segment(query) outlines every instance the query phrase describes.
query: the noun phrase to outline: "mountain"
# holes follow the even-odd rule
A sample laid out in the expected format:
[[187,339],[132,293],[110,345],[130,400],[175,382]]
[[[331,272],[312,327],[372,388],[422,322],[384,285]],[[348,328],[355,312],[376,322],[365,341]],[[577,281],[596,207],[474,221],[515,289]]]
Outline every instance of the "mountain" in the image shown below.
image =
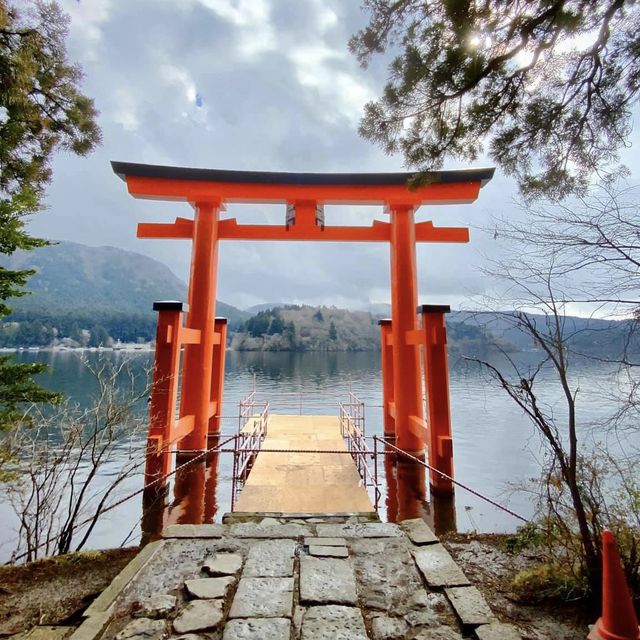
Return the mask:
[[[187,300],[187,286],[163,263],[137,253],[109,246],[95,247],[65,241],[58,244],[28,252],[20,250],[11,256],[1,256],[0,266],[10,269],[34,269],[38,272],[28,280],[27,288],[32,294],[11,300],[10,304],[17,314],[33,315],[42,312],[49,314],[71,313],[84,315],[98,312],[107,313],[143,315],[153,315],[152,307],[154,300]],[[250,314],[218,301],[216,313],[229,319],[230,324],[236,324],[246,319]]]
[[264,311],[281,308],[287,306],[289,306],[288,303],[278,302],[274,302],[270,303],[263,303],[251,306],[245,309],[249,316],[252,316]]
[[379,346],[379,328],[369,312],[353,311],[331,307],[314,307],[307,305],[283,305],[262,310],[245,322],[233,336],[231,348],[235,350],[252,351],[354,351],[377,350]]
[[[630,320],[613,320],[567,316],[563,320],[563,331],[569,345],[574,353],[611,358],[621,358],[625,349],[632,354],[640,353],[640,341],[634,322]],[[465,333],[469,329],[480,330],[498,346],[508,351],[534,351],[539,349],[529,334],[519,329],[516,325],[510,311],[495,312],[477,311],[454,311],[446,316],[449,333]],[[391,304],[376,303],[368,305],[368,310],[374,318],[388,318],[391,314]],[[544,332],[546,323],[552,320],[541,314],[528,314]]]
[[[572,351],[578,354],[611,358],[621,358],[625,349],[630,353],[637,354],[640,349],[640,345],[634,320],[612,320],[571,316],[564,316],[562,320],[565,339]],[[447,324],[456,322],[469,326],[482,327],[503,344],[508,345],[514,350],[529,351],[541,348],[534,341],[531,335],[517,327],[511,312],[473,312],[462,311],[450,313]],[[553,323],[553,317],[540,314],[527,314],[543,334],[548,333],[552,328],[548,323]]]
[[[240,326],[237,332],[232,335],[231,348],[240,351],[361,351],[378,350],[380,346],[380,329],[377,321],[370,312],[339,309],[335,307],[299,305],[285,305],[260,311]],[[455,323],[448,325],[449,346],[452,354],[485,355],[494,350],[497,342],[493,336],[482,328]]]

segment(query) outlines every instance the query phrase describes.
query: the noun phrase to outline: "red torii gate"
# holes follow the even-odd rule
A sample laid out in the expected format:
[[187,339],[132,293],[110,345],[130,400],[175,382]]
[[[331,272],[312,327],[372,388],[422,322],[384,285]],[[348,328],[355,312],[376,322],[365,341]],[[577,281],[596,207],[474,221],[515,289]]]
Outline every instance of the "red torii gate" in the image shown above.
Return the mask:
[[[112,162],[113,171],[126,181],[129,193],[137,198],[189,202],[195,210],[194,219],[178,218],[171,224],[139,223],[138,238],[192,239],[192,255],[186,326],[182,325],[182,303],[157,303],[153,308],[159,311],[156,358],[150,416],[147,468],[147,482],[169,470],[168,446],[177,442],[179,451],[206,451],[208,438],[219,434],[219,413],[222,401],[226,321],[215,317],[218,250],[219,240],[387,242],[390,246],[392,320],[381,322],[385,436],[394,437],[398,448],[421,456],[428,442],[430,465],[453,476],[451,433],[444,314],[449,307],[422,306],[422,324],[418,325],[417,302],[416,242],[469,242],[468,228],[435,227],[431,222],[415,222],[414,213],[421,204],[460,204],[473,202],[494,173],[494,168],[431,172],[427,185],[409,188],[410,173],[337,174],[285,173],[196,169],[118,162]],[[390,222],[374,221],[371,226],[324,226],[324,204],[382,204],[390,217]],[[242,225],[234,219],[219,219],[226,203],[285,203],[285,225]],[[446,493],[454,491],[451,482],[431,472],[431,489]],[[181,344],[185,345],[179,419],[175,419]],[[428,404],[428,421],[423,416],[420,347],[424,346],[424,373]]]

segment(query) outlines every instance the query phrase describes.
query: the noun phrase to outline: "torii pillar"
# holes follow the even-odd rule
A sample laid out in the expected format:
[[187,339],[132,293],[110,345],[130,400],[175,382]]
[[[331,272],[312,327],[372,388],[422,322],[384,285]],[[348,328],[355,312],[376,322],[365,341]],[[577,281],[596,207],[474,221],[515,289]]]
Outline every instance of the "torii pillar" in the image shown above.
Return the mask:
[[200,343],[185,346],[182,390],[180,416],[194,416],[193,430],[188,433],[180,444],[180,449],[199,451],[206,450],[210,419],[218,407],[212,407],[211,393],[213,372],[212,354],[214,352],[218,249],[218,220],[220,208],[220,201],[195,202],[195,214],[193,226],[192,257],[189,285],[189,312],[187,318],[187,326],[200,332]]
[[415,339],[417,328],[417,278],[415,245],[416,241],[414,215],[415,206],[409,205],[392,205],[389,207],[391,222],[390,254],[391,260],[391,304],[392,312],[391,333],[392,345],[394,416],[396,446],[409,453],[421,456],[424,449],[426,430],[423,417],[422,386],[419,352]]

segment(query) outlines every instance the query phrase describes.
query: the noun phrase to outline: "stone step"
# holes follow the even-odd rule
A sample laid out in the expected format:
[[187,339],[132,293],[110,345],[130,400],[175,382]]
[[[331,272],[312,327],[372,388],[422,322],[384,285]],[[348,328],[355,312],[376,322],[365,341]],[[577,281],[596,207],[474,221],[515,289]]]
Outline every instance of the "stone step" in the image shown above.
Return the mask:
[[291,540],[265,540],[256,543],[250,548],[243,572],[243,576],[248,577],[293,577],[294,559],[296,548],[296,543]]
[[340,604],[357,605],[356,583],[352,565],[348,560],[329,558],[318,558],[310,556],[300,558],[300,604]]
[[429,586],[435,587],[466,586],[470,584],[467,578],[460,568],[455,562],[443,545],[437,544],[421,547],[414,551],[414,559],[419,569]]
[[326,606],[312,606],[305,611],[302,619],[301,640],[334,640],[338,638],[342,640],[368,640],[367,634],[362,615],[359,608],[333,605]]
[[293,578],[285,577],[260,577],[256,578],[242,577],[238,585],[229,614],[229,618],[259,618],[263,617],[276,618],[290,618],[292,614],[294,582]]

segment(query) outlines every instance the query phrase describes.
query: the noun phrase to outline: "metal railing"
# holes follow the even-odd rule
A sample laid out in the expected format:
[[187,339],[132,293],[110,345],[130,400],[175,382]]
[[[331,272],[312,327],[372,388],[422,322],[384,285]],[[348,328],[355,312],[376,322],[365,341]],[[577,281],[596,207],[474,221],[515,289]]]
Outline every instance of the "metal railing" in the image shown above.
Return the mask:
[[[366,442],[365,429],[364,404],[350,391],[348,402],[339,402],[339,414],[341,434],[344,439],[365,488],[369,487],[373,488],[374,507],[377,513],[382,493],[378,483],[377,443],[374,438],[374,450],[372,451]],[[370,457],[373,462],[373,471],[369,468],[367,461]]]
[[[240,492],[244,486],[257,456],[262,447],[266,435],[270,406],[270,401],[257,401],[255,388],[239,403],[238,424],[238,432],[234,439],[231,502],[231,508],[233,512]],[[374,438],[374,450],[367,443],[365,433],[365,404],[353,393],[349,391],[347,402],[338,402],[340,429],[348,449],[344,453],[350,455],[353,460],[362,484],[367,490],[371,489],[375,511],[378,511],[382,494],[378,481],[377,442]],[[313,450],[296,450],[297,453],[329,454],[333,452]],[[373,470],[368,465],[368,459],[373,460]],[[298,397],[298,393],[280,394]]]
[[[267,429],[269,414],[269,401],[259,402],[255,401],[255,390],[239,403],[239,421],[238,432],[235,438],[233,454],[232,488],[231,495],[231,508],[233,512],[238,495],[245,483],[258,453],[267,434]],[[261,408],[260,412],[256,413],[257,408]]]

